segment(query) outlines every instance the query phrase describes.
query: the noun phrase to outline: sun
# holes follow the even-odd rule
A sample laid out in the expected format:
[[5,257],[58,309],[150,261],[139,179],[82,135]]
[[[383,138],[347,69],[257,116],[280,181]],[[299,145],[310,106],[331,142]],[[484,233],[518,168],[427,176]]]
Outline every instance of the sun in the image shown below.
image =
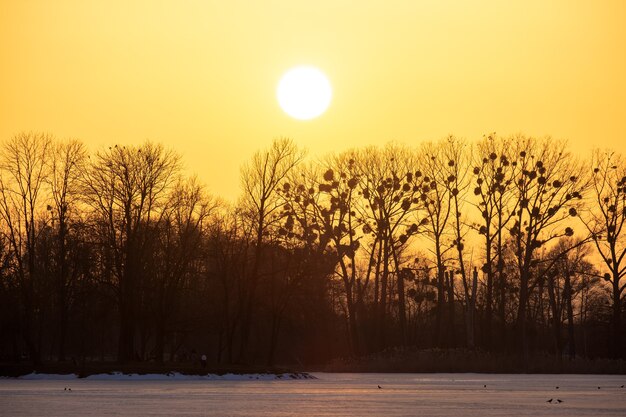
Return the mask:
[[291,69],[283,75],[278,85],[276,94],[279,104],[283,111],[293,118],[301,120],[309,120],[317,117],[324,113],[330,104],[332,97],[332,88],[330,82],[323,72],[316,68],[311,66],[299,66]]

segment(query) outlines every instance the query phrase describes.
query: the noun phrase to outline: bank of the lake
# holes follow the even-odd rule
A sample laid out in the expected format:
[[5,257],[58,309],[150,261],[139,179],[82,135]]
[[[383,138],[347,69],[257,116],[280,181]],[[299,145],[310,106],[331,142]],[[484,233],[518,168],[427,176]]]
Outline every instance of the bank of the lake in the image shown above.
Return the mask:
[[168,363],[160,364],[149,362],[142,362],[123,364],[108,362],[87,362],[80,364],[75,364],[71,362],[45,362],[36,366],[30,363],[0,363],[0,376],[11,377],[21,377],[34,374],[49,375],[75,375],[80,378],[84,378],[94,375],[118,374],[125,375],[161,375],[165,376],[182,375],[192,376],[253,375],[284,375],[290,379],[292,374],[296,378],[307,377],[307,373],[280,367],[264,367],[239,365],[217,366],[210,366],[204,367],[200,365],[192,364]]

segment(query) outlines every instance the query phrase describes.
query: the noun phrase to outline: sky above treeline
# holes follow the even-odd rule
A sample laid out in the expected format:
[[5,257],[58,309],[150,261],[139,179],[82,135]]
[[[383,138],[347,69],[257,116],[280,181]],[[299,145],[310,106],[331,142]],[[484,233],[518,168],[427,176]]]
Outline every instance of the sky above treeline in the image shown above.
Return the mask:
[[[323,0],[303,2],[289,0],[245,1],[176,1],[2,0],[0,6],[0,141],[22,131],[45,131],[61,138],[80,138],[94,151],[115,144],[138,144],[149,138],[181,153],[188,172],[197,174],[211,192],[233,200],[239,193],[239,168],[255,151],[268,146],[275,137],[290,137],[316,157],[330,152],[394,141],[412,146],[452,134],[472,140],[494,131],[503,135],[519,133],[568,139],[572,150],[585,157],[593,147],[612,148],[626,154],[626,2],[619,0],[591,1],[557,0],[495,1],[357,1]],[[276,86],[283,73],[296,65],[313,65],[325,72],[333,87],[333,100],[325,114],[310,121],[295,120],[283,112],[276,101]]]

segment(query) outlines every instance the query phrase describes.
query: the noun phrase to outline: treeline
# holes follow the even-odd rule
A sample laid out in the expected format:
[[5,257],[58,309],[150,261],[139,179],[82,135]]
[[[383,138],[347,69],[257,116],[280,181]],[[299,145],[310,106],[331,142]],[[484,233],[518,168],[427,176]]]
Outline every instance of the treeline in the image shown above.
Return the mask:
[[20,133],[1,144],[0,167],[0,357],[5,360],[51,360],[186,361],[205,353],[212,364],[320,364],[339,356],[359,356],[397,347],[481,349],[488,352],[514,354],[527,361],[532,353],[549,352],[558,357],[625,357],[624,338],[625,239],[622,230],[626,216],[626,162],[616,153],[596,151],[588,161],[570,154],[564,142],[520,136],[504,138],[492,134],[472,144],[453,137],[412,148],[392,144],[337,153],[312,162],[290,139],[275,140],[269,148],[258,152],[241,169],[241,198],[233,205],[211,196],[197,179],[184,176],[178,154],[150,142],[137,146],[115,146],[90,154],[79,140],[56,140],[48,134]]

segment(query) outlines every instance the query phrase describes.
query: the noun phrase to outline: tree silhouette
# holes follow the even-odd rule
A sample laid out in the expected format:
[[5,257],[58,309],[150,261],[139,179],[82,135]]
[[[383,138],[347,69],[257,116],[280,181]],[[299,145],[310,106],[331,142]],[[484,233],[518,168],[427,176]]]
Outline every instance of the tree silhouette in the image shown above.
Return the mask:
[[249,281],[245,289],[246,293],[242,316],[240,355],[242,359],[246,358],[255,296],[259,279],[259,269],[261,265],[263,253],[264,239],[268,234],[271,227],[275,225],[280,219],[280,210],[284,204],[278,192],[278,188],[287,177],[289,173],[304,157],[304,153],[299,151],[292,140],[284,138],[273,141],[269,149],[255,153],[251,161],[242,168],[241,176],[243,192],[243,204],[254,231],[254,259],[250,272]]
[[426,221],[425,226],[425,235],[431,240],[432,245],[429,249],[434,255],[434,261],[437,273],[436,277],[437,283],[437,305],[436,326],[438,343],[447,345],[451,343],[450,337],[454,335],[444,333],[445,325],[444,309],[446,300],[446,269],[449,256],[448,252],[455,247],[449,243],[455,239],[450,236],[449,224],[450,216],[453,215],[450,190],[447,185],[449,181],[444,166],[450,162],[444,153],[442,144],[427,143],[421,146],[419,164],[423,171],[423,184],[422,191],[424,195]]
[[533,291],[542,281],[544,277],[538,268],[539,263],[535,255],[538,249],[563,236],[572,236],[574,232],[571,226],[566,226],[566,222],[570,217],[574,217],[581,206],[582,195],[587,185],[585,179],[580,177],[583,166],[567,152],[564,143],[545,138],[540,140],[520,136],[517,140],[517,157],[515,162],[519,168],[513,180],[515,187],[515,194],[518,202],[513,224],[509,230],[513,239],[516,264],[519,276],[519,300],[517,318],[517,324],[524,363],[528,363],[529,354],[528,327],[528,302]]
[[[534,355],[554,354],[554,370],[569,367],[560,357],[623,355],[625,248],[621,233],[625,210],[626,169],[619,154],[595,152],[591,168],[568,153],[565,142],[519,136],[504,138],[492,134],[473,144],[451,136],[413,149],[395,144],[351,150],[308,161],[291,140],[281,139],[254,155],[242,169],[242,197],[235,205],[211,196],[196,178],[184,175],[178,155],[150,142],[135,146],[115,146],[91,153],[77,140],[57,141],[47,134],[21,133],[3,142],[0,148],[0,337],[0,361],[28,359],[37,364],[56,359],[68,367],[88,365],[87,361],[169,361],[191,371],[205,353],[211,364],[320,366],[334,358],[362,356],[395,362],[421,348],[482,348],[498,361],[518,352],[523,360],[512,365],[520,371]],[[444,354],[455,357],[465,353],[455,349]]]
[[72,216],[79,216],[79,206],[81,179],[85,171],[85,164],[87,157],[87,152],[83,144],[75,139],[66,141],[53,143],[50,159],[49,176],[45,179],[50,188],[52,200],[54,204],[50,207],[53,212],[53,225],[56,229],[57,240],[56,251],[55,284],[59,322],[58,361],[65,361],[65,348],[68,320],[70,296],[76,275],[71,269],[70,254],[68,247],[68,234],[71,233],[70,228]]
[[626,267],[623,260],[626,255],[626,246],[624,236],[622,232],[626,217],[626,164],[621,156],[612,152],[595,151],[592,155],[591,200],[587,216],[583,219],[583,223],[590,233],[597,252],[609,271],[603,275],[604,280],[611,284],[612,302],[612,343],[611,350],[613,357],[625,357],[622,341],[623,332],[621,319],[623,298],[622,294],[626,287],[626,283],[621,284],[621,280],[626,274]]
[[37,238],[40,226],[44,221],[42,214],[43,208],[45,179],[48,174],[49,167],[46,161],[47,153],[51,150],[52,137],[46,133],[19,133],[3,144],[0,162],[0,214],[7,228],[6,234],[14,259],[20,289],[22,308],[20,316],[20,330],[29,351],[30,356],[36,364],[40,362],[40,347],[37,342],[39,332],[36,325],[38,308],[37,303],[37,291],[42,279],[37,268]]
[[505,229],[517,210],[518,201],[513,192],[512,182],[517,174],[517,164],[515,160],[516,155],[511,155],[511,141],[494,135],[489,135],[479,142],[474,153],[473,167],[472,171],[475,177],[475,185],[473,193],[477,198],[476,206],[480,212],[480,221],[476,224],[475,228],[484,239],[484,256],[485,262],[481,269],[486,276],[485,323],[485,347],[489,350],[492,346],[492,332],[494,288],[496,280],[496,271],[499,293],[499,304],[498,313],[500,324],[500,340],[504,342],[506,335],[505,331],[506,321],[505,313],[506,293],[506,275],[504,265],[504,259]]
[[138,147],[115,146],[97,153],[91,161],[84,176],[84,199],[99,220],[101,229],[100,242],[107,257],[106,263],[115,287],[119,305],[119,328],[118,361],[127,363],[136,357],[135,342],[140,296],[139,291],[141,284],[148,240],[148,227],[163,220],[163,207],[167,200],[167,194],[175,179],[180,166],[180,157],[170,151],[166,151],[162,146],[147,143]]

